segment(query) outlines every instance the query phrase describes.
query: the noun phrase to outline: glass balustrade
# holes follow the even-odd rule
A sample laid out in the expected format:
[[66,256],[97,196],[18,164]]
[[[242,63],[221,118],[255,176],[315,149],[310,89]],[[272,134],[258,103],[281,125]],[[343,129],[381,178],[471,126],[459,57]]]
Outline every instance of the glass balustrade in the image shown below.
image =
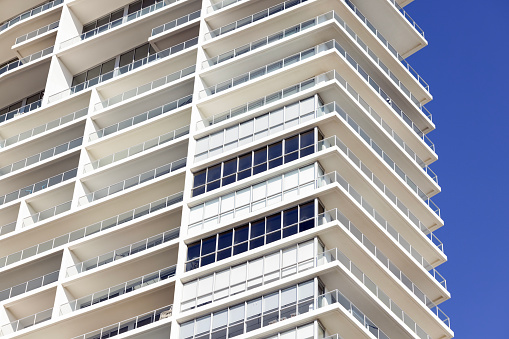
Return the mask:
[[60,306],[60,315],[64,315],[88,307],[140,289],[147,286],[167,279],[174,276],[176,271],[176,265],[174,265],[145,275],[125,282],[119,285],[113,286],[109,288],[86,296],[78,299],[73,300]]
[[82,335],[77,336],[71,339],[96,339],[107,338],[121,334],[138,328],[145,325],[151,324],[157,321],[166,319],[171,317],[172,313],[173,305],[169,305],[164,307],[120,322],[112,325],[107,326],[97,330],[92,331]]
[[394,55],[396,59],[400,61],[403,65],[409,72],[421,85],[425,90],[429,92],[429,86],[427,83],[411,66],[384,37],[375,27],[357,8],[350,0],[344,0],[347,5],[348,5],[361,21],[365,24],[367,28],[373,32],[373,33],[384,46]]
[[141,184],[145,182],[173,172],[186,166],[186,162],[187,158],[183,158],[167,164],[135,176],[109,186],[93,192],[79,198],[78,203],[79,206],[104,198],[108,196]]
[[104,157],[93,162],[89,163],[84,166],[84,173],[97,169],[115,162],[128,158],[137,154],[171,141],[181,137],[185,135],[189,134],[189,125],[187,125],[178,129],[164,134],[152,139],[136,145],[130,147]]
[[59,271],[55,271],[42,276],[23,283],[4,290],[0,292],[0,301],[6,300],[31,291],[38,288],[42,287],[57,281],[58,279]]
[[[82,117],[87,115],[88,111],[88,106],[80,110],[51,121],[43,125],[38,126],[32,129],[19,134],[0,141],[0,148],[4,148],[29,138],[47,131],[58,127],[62,125],[78,119]],[[21,114],[40,107],[41,100],[33,104],[25,106],[30,108],[19,113],[12,114],[11,118],[19,114]],[[31,105],[38,103],[32,109]],[[2,122],[2,116],[0,116],[0,122]]]
[[210,5],[212,6],[207,7],[207,13],[210,13],[214,11],[218,10],[244,0],[223,0],[223,1]]
[[58,155],[67,151],[73,149],[82,145],[83,137],[80,137],[42,152],[11,164],[0,169],[0,177],[7,174],[34,164],[45,160]]
[[50,24],[33,31],[17,38],[16,39],[16,44],[18,44],[25,41],[33,38],[37,36],[45,33],[54,29],[58,28],[59,24],[59,20]]
[[46,310],[45,310],[29,316],[15,321],[1,327],[0,330],[0,336],[5,336],[38,324],[51,319],[53,309],[51,308]]
[[0,227],[0,236],[14,231],[16,226],[16,221],[13,222],[5,225],[4,225]]
[[63,203],[53,207],[31,215],[23,220],[22,227],[26,227],[54,216],[65,212],[71,210],[72,200],[67,202]]
[[201,10],[197,10],[197,11],[181,17],[165,24],[164,24],[152,29],[151,33],[151,37],[156,35],[184,24],[200,17]]
[[1,68],[0,69],[0,75],[8,71],[10,71],[34,61],[46,56],[52,53],[53,51],[54,46],[52,46],[40,51],[39,51],[28,56],[15,61]]
[[75,168],[70,170],[39,182],[0,197],[0,205],[5,204],[25,196],[35,193],[39,191],[76,177],[77,173],[77,168]]
[[156,0],[154,4],[124,16],[92,30],[81,34],[70,39],[66,40],[60,44],[60,49],[63,49],[73,45],[81,41],[92,37],[124,24],[133,20],[140,17],[153,12],[181,0]]
[[289,0],[258,12],[252,15],[239,20],[206,33],[205,36],[205,40],[211,39],[240,28],[247,25],[267,17],[273,15],[307,1],[308,0]]
[[42,98],[28,105],[23,106],[17,109],[7,113],[0,116],[0,123],[29,112],[38,108],[41,107],[42,102]]
[[153,81],[128,91],[122,93],[106,100],[102,101],[94,106],[95,111],[105,108],[142,94],[149,91],[177,80],[194,73],[196,66],[194,65],[189,67],[166,76]]
[[77,264],[67,268],[66,273],[66,277],[68,277],[91,270],[104,265],[124,258],[162,244],[179,237],[180,228],[176,228],[131,244],[107,253]]
[[89,137],[89,142],[106,136],[127,128],[132,126],[154,118],[160,115],[166,114],[181,107],[189,104],[192,102],[193,96],[189,95],[145,112],[128,119],[122,121],[116,124],[111,125],[90,134]]
[[0,25],[0,32],[19,22],[27,19],[35,15],[52,8],[59,5],[63,3],[63,0],[55,0],[32,9],[9,20]]
[[[53,102],[79,92],[85,89],[132,71],[140,67],[161,59],[162,59],[197,45],[198,41],[198,37],[196,37],[175,45],[159,52],[150,55],[142,59],[133,62],[124,66],[115,68],[114,70],[103,74],[97,77],[88,80],[84,82],[52,95],[49,97],[48,102]],[[1,75],[1,68],[0,73]]]
[[180,192],[144,205],[140,206],[134,209],[106,219],[60,236],[1,258],[0,259],[0,268],[7,266],[25,259],[77,240],[111,228],[144,216],[155,212],[183,201],[183,192]]
[[389,2],[390,3],[402,14],[423,38],[424,38],[424,32],[417,24],[414,19],[412,19],[408,13],[394,0],[388,0]]

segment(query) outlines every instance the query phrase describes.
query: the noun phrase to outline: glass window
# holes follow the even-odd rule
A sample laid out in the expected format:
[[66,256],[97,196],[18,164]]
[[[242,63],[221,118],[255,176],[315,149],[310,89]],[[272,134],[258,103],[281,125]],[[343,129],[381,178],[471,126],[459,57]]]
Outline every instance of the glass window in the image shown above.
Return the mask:
[[94,22],[84,25],[83,28],[82,33],[85,33],[95,29],[96,25],[95,20]]
[[98,19],[97,18],[97,22],[96,27],[100,27],[104,25],[109,23],[110,18],[109,14],[105,16]]
[[265,219],[261,219],[261,220],[256,221],[251,224],[251,238],[254,238],[265,234]]
[[212,237],[207,238],[202,241],[201,255],[203,256],[211,253],[215,251],[216,249],[216,236],[212,236]]
[[196,331],[196,335],[204,333],[210,331],[211,319],[210,315],[207,315],[207,316],[200,318],[196,319],[196,327],[195,325]]
[[221,310],[223,311],[215,312],[213,315],[213,321],[212,330],[217,330],[223,328],[225,328],[227,324],[228,314],[228,310]]
[[75,86],[82,83],[86,81],[86,72],[79,74],[73,77],[72,86]]
[[239,157],[239,172],[248,169],[252,166],[252,157],[251,153],[250,153],[243,156]]
[[119,67],[122,67],[129,64],[133,61],[134,54],[134,50],[132,50],[128,52],[123,54],[120,56],[120,60]]
[[231,231],[224,232],[219,234],[218,241],[218,248],[219,250],[222,249],[232,246],[233,235],[233,231],[229,230]]
[[188,251],[187,260],[191,260],[200,256],[200,249],[201,245],[200,241],[197,242],[192,244],[188,246]]
[[128,11],[128,15],[129,14],[133,13],[141,9],[142,5],[142,1],[140,0],[141,1],[137,1],[129,5]]
[[243,303],[229,308],[229,324],[233,324],[240,321],[244,320],[245,314],[245,304]]
[[235,228],[235,231],[234,244],[239,244],[243,242],[248,240],[248,234],[249,228],[247,225],[245,226]]
[[123,8],[121,9],[120,9],[116,11],[111,14],[111,19],[109,20],[114,21],[118,19],[122,18],[124,10]]
[[196,187],[201,186],[205,184],[206,176],[206,170],[204,170],[197,172],[194,176],[194,180],[193,187]]
[[101,74],[103,75],[110,72],[114,70],[115,64],[115,59],[112,59],[102,64]]
[[185,339],[192,338],[194,333],[194,320],[182,324],[180,327],[180,339]]
[[225,143],[228,143],[239,140],[238,139],[239,133],[239,129],[238,125],[226,129],[225,138]]
[[225,177],[230,175],[236,173],[237,169],[237,158],[224,162],[223,175]]

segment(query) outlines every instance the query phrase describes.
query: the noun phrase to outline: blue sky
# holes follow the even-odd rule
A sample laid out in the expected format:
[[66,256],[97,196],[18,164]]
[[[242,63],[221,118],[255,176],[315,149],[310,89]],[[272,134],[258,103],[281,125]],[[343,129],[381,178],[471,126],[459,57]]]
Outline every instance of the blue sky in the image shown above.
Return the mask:
[[446,225],[435,234],[444,242],[444,248],[449,261],[437,269],[446,277],[453,298],[441,305],[450,318],[456,338],[509,338],[509,229],[509,223],[506,215],[509,211],[509,159],[509,102],[509,65],[509,0],[416,0],[405,8],[425,32],[429,45],[407,59],[429,84],[434,100],[426,106],[431,111],[437,129],[429,134],[437,147],[439,160],[430,167],[438,174],[442,192],[433,199],[440,207]]

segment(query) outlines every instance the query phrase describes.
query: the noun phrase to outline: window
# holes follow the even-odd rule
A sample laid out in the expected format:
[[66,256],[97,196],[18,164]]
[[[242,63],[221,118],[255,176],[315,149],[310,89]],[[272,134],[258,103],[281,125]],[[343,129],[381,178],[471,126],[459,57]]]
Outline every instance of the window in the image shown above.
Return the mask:
[[[209,167],[195,174],[193,186],[193,197],[213,190],[218,188],[266,171],[310,154],[314,153],[314,130],[308,131],[261,148],[214,166]],[[223,144],[223,134],[213,134],[209,140],[209,147],[214,148],[221,147]]]
[[[17,110],[22,107],[24,107],[22,111],[25,112],[38,108],[41,105],[39,101],[43,98],[45,92],[43,91],[38,92],[27,97],[21,100],[11,104],[1,109],[0,110],[0,116],[13,111]],[[6,118],[10,120],[10,117]]]

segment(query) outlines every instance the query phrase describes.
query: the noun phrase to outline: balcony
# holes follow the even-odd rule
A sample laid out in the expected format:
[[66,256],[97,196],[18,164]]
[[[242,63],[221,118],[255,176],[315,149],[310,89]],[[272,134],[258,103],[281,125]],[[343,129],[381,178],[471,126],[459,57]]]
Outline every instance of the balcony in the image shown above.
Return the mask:
[[39,222],[70,210],[72,205],[72,201],[68,201],[53,207],[34,214],[24,219],[23,218],[22,227],[27,227]]
[[16,221],[15,221],[8,224],[4,225],[0,227],[0,236],[14,231],[16,226]]
[[180,192],[158,200],[151,203],[103,220],[93,224],[38,244],[15,253],[12,253],[0,259],[0,268],[7,266],[36,255],[40,254],[82,238],[90,236],[96,233],[104,231],[130,221],[155,212],[164,208],[177,204],[183,200],[183,193]]
[[197,11],[181,17],[172,21],[159,26],[152,29],[151,36],[152,37],[153,37],[171,29],[189,22],[200,17],[201,10],[197,10]]
[[54,46],[52,46],[40,51],[39,51],[28,56],[24,57],[5,66],[1,68],[0,69],[0,75],[1,75],[7,72],[15,69],[22,66],[26,65],[44,57],[53,53],[53,50]]
[[16,38],[16,45],[24,42],[31,39],[48,32],[54,30],[59,27],[59,20],[48,25],[42,27],[38,29],[26,34]]
[[24,318],[15,321],[1,327],[0,328],[0,336],[5,336],[27,328],[41,323],[50,320],[52,316],[53,309],[51,308],[46,310],[45,310]]
[[41,107],[42,99],[31,104],[24,106],[0,116],[0,123],[11,119],[21,115],[25,113],[27,113],[40,107]]
[[57,281],[58,279],[59,271],[55,271],[42,276],[23,283],[12,287],[2,291],[0,291],[0,302],[17,296],[47,285]]
[[0,25],[0,32],[1,32],[6,29],[19,22],[27,19],[33,16],[42,12],[50,9],[63,3],[63,0],[56,0],[49,2],[42,5],[24,13],[6,22]]
[[146,275],[128,281],[122,284],[110,287],[110,288],[100,291],[78,299],[73,300],[60,306],[60,315],[64,315],[111,299],[140,289],[147,286],[167,279],[174,276],[176,271],[176,265],[174,265]]

